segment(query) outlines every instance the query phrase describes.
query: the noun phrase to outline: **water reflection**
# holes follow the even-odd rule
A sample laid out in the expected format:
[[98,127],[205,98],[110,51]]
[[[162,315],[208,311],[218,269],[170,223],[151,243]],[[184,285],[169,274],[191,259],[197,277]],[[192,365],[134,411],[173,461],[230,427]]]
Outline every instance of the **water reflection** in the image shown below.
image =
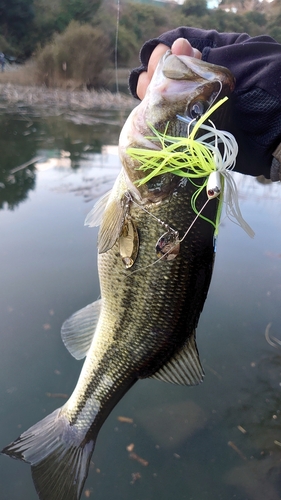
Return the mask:
[[0,115],[0,127],[1,131],[0,140],[1,159],[0,164],[0,210],[4,207],[6,202],[8,208],[12,210],[21,202],[26,200],[29,191],[35,189],[36,179],[36,171],[45,168],[70,168],[74,170],[80,168],[82,163],[96,163],[95,154],[103,158],[107,155],[103,149],[106,144],[117,144],[120,129],[127,115],[122,111],[100,112],[96,111],[94,116],[87,112],[81,113],[68,112],[60,114],[43,116],[31,110],[25,112],[16,114],[8,113]]
[[[279,351],[268,344],[265,338],[265,327],[272,322],[270,334],[280,339],[281,308],[280,238],[281,224],[280,184],[265,186],[239,175],[237,179],[243,215],[257,233],[253,241],[239,228],[225,219],[220,230],[214,274],[208,298],[197,331],[199,351],[206,374],[203,384],[195,388],[178,387],[152,380],[141,381],[124,397],[107,420],[99,436],[86,488],[82,498],[125,500],[170,500],[175,497],[179,500],[276,500],[281,497],[280,470],[281,450],[280,405],[281,361]],[[1,180],[6,188],[0,188],[2,207],[0,215],[0,283],[0,368],[0,442],[1,448],[22,431],[65,402],[64,395],[72,393],[82,366],[70,356],[60,339],[60,328],[65,318],[100,296],[96,264],[96,229],[84,228],[83,223],[96,198],[107,190],[119,171],[117,144],[123,116],[109,112],[96,115],[87,114],[83,125],[82,116],[71,113],[53,115],[25,114],[1,116],[3,156],[7,162],[1,161]],[[28,466],[0,456],[1,500],[37,500]],[[11,188],[22,186],[21,175],[34,184],[23,189],[19,199]],[[35,162],[13,173],[15,169],[30,161]],[[8,184],[12,174],[16,182]]]
[[240,400],[227,409],[225,416],[229,426],[237,429],[232,435],[235,442],[229,442],[230,447],[241,459],[241,464],[230,469],[225,476],[226,482],[243,491],[250,500],[260,500],[265,499],[276,500],[280,499],[281,485],[281,444],[280,440],[281,432],[280,412],[281,356],[281,351],[279,355],[264,355],[256,362],[251,364],[254,371],[254,377],[248,377],[247,383],[241,387]]

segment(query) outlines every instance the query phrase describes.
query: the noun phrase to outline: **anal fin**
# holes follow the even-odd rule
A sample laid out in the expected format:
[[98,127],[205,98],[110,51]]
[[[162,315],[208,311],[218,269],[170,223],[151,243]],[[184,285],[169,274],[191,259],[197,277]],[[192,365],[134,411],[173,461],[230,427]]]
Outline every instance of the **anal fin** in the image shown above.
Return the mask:
[[163,366],[151,377],[163,381],[180,385],[197,385],[203,381],[204,371],[200,361],[195,338],[197,332],[194,331],[182,348]]

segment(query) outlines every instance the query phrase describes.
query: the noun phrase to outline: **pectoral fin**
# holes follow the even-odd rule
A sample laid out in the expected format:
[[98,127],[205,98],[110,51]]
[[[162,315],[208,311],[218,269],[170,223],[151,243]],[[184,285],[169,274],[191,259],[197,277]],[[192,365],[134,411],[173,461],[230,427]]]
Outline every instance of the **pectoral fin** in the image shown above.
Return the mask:
[[88,305],[75,313],[63,323],[61,330],[62,339],[66,347],[73,357],[79,360],[86,356],[91,345],[98,321],[102,304],[102,299]]
[[125,197],[121,199],[114,198],[109,201],[103,216],[98,237],[98,249],[99,253],[104,253],[112,248],[122,232],[123,225],[128,207],[126,198]]
[[110,249],[115,243],[121,233],[125,217],[127,207],[126,206],[126,201],[124,197],[118,198],[111,195],[111,191],[109,191],[97,202],[87,216],[84,224],[90,227],[95,227],[100,225],[100,229],[98,237],[98,249],[99,253],[103,253]]
[[197,385],[202,382],[204,375],[204,371],[200,361],[195,338],[195,330],[191,336],[180,351],[179,351],[157,372],[151,377],[163,381],[175,384],[184,385]]
[[101,197],[95,204],[91,211],[87,215],[85,220],[84,225],[91,227],[96,227],[100,225],[102,220],[103,215],[107,204],[111,193],[111,189]]
[[128,189],[124,173],[122,170],[118,176],[112,190],[104,195],[95,205],[86,218],[85,224],[91,227],[100,225],[100,228],[98,238],[98,250],[100,254],[110,250],[116,242],[122,232],[125,217],[129,207]]

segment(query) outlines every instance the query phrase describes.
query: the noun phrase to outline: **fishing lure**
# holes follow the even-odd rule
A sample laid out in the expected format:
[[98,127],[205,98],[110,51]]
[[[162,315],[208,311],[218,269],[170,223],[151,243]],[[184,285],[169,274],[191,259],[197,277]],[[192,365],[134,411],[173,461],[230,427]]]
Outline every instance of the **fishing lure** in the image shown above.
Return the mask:
[[[244,229],[250,237],[254,237],[254,232],[243,218],[239,207],[236,183],[230,173],[234,168],[238,151],[238,145],[233,135],[226,131],[218,130],[209,118],[212,113],[229,98],[225,97],[212,106],[198,119],[191,119],[187,117],[177,116],[179,120],[188,124],[188,132],[187,137],[174,137],[167,134],[168,124],[163,134],[150,125],[149,126],[153,133],[153,137],[146,137],[151,141],[159,145],[159,150],[153,150],[137,148],[128,148],[127,154],[141,163],[139,169],[146,173],[143,179],[136,182],[139,186],[148,182],[155,176],[170,173],[178,176],[187,178],[196,185],[196,179],[205,178],[204,182],[195,191],[191,199],[191,205],[197,217],[199,216],[207,220],[214,225],[216,238],[218,232],[223,202],[226,207],[226,215]],[[201,213],[208,202],[219,196],[219,206],[215,223],[204,217]],[[196,207],[196,201],[202,189],[206,189],[207,197],[206,203],[199,211]],[[200,137],[196,136],[200,128]],[[190,228],[188,228],[185,237]]]

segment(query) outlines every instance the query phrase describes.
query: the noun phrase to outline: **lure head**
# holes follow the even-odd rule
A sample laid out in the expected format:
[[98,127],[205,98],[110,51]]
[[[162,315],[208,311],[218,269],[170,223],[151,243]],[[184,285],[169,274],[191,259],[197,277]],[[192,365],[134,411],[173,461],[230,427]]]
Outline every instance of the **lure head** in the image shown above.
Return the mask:
[[[212,106],[218,96],[223,97],[230,94],[234,87],[234,78],[228,69],[186,56],[177,56],[168,51],[159,62],[143,100],[132,112],[128,118],[120,134],[119,147],[120,156],[126,175],[129,187],[138,199],[156,202],[168,196],[174,189],[180,179],[170,174],[156,176],[147,183],[139,187],[138,183],[147,175],[139,169],[140,163],[131,157],[127,152],[129,148],[138,148],[156,151],[160,149],[159,142],[153,140],[151,126],[161,134],[165,133],[175,137],[186,137],[188,133],[188,124],[178,120],[177,116],[179,115],[191,120],[199,118]],[[224,112],[219,109],[212,115],[212,119],[218,128],[223,128],[222,117]]]
[[214,171],[209,175],[206,187],[206,190],[208,199],[212,199],[216,198],[220,195],[221,191],[221,185],[220,172],[216,170],[217,171]]

